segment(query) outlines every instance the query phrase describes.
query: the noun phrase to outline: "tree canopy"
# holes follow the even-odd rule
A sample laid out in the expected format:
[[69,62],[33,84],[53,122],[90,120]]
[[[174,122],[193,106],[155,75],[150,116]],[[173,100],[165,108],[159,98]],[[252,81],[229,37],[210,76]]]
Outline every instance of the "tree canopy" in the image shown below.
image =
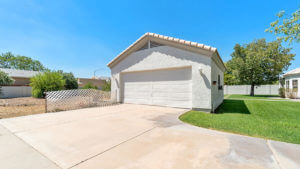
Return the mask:
[[283,39],[287,42],[291,43],[294,41],[296,42],[300,42],[300,5],[298,9],[293,13],[291,15],[287,15],[286,16],[285,11],[282,11],[277,14],[277,19],[273,22],[270,24],[270,28],[266,29],[266,32],[274,33],[276,35],[282,35],[282,36],[277,38],[282,39]]
[[63,75],[63,79],[65,80],[65,84],[64,88],[68,90],[69,89],[78,89],[78,84],[77,80],[74,76],[72,72],[68,73],[67,72],[63,72],[62,70],[57,71]]
[[4,53],[0,54],[0,67],[3,68],[17,69],[24,70],[42,71],[47,70],[38,60],[30,59],[32,58],[24,56],[16,55],[12,54],[11,52],[6,52],[8,53]]
[[0,71],[0,95],[1,93],[1,86],[10,85],[14,83],[14,80],[10,77],[9,77],[7,73]]
[[293,59],[295,55],[294,54],[290,54],[291,48],[284,48],[281,44],[281,40],[277,40],[269,43],[264,39],[259,39],[252,42],[248,44],[243,45],[235,44],[234,51],[231,55],[232,59],[226,63],[227,69],[225,76],[225,84],[247,84],[251,85],[251,95],[254,95],[254,86],[256,85],[269,84],[278,81],[279,75],[283,73],[283,71],[287,70]]

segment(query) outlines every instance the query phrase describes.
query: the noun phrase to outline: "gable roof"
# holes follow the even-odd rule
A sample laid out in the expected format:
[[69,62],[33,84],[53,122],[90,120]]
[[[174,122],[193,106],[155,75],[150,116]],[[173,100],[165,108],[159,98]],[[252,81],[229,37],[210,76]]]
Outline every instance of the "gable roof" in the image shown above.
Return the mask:
[[226,68],[216,48],[195,42],[188,41],[172,37],[170,37],[153,33],[149,33],[146,33],[137,40],[126,49],[117,56],[110,62],[106,65],[110,68],[130,54],[134,52],[140,48],[148,42],[148,40],[160,43],[161,44],[175,47],[194,52],[203,54],[210,57],[217,56],[218,59],[225,71]]
[[283,76],[288,76],[298,74],[300,74],[300,68],[299,68],[292,70],[284,74]]
[[26,78],[30,78],[38,74],[39,73],[41,72],[37,71],[23,70],[14,69],[0,68],[0,71],[2,71],[8,74],[8,76],[13,77]]

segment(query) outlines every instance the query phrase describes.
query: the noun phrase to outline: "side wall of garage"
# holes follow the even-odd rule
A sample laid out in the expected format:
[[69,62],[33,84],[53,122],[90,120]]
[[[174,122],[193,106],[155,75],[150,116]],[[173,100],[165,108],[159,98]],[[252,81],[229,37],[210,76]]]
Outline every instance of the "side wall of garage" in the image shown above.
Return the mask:
[[[223,71],[219,68],[214,60],[212,60],[211,66],[212,72],[211,70],[211,75],[212,83],[215,81],[215,84],[212,84],[212,88],[211,93],[212,91],[212,105],[213,111],[223,102],[224,96],[224,75]],[[220,87],[222,88],[219,88]]]
[[152,48],[138,51],[131,54],[115,65],[111,68],[112,82],[112,94],[115,93],[117,101],[121,102],[121,79],[120,77],[122,73],[140,71],[149,71],[154,70],[175,68],[186,67],[192,67],[192,108],[195,108],[209,110],[211,109],[211,59],[210,57],[187,51],[168,46],[160,46],[158,47]]

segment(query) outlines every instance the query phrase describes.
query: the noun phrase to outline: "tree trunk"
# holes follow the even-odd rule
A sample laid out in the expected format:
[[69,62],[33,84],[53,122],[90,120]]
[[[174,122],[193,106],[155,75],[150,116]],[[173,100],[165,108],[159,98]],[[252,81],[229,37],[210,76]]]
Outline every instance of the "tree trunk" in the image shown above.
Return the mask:
[[250,96],[254,96],[254,89],[255,85],[253,84],[251,84],[251,89]]

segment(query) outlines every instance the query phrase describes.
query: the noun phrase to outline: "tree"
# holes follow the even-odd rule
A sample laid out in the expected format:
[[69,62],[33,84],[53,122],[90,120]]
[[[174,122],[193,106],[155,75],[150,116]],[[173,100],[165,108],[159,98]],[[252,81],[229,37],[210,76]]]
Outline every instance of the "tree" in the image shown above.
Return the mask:
[[278,81],[279,77],[281,73],[289,68],[290,62],[294,58],[295,54],[290,54],[291,48],[284,48],[281,44],[281,40],[277,40],[272,42],[267,43],[265,39],[259,39],[252,42],[248,44],[242,46],[238,44],[234,47],[234,51],[231,56],[233,56],[231,60],[227,62],[227,69],[232,72],[232,76],[237,79],[239,84],[251,84],[251,91],[250,95],[253,96],[254,94],[254,88],[256,85],[269,84]]
[[[238,64],[237,64],[232,61],[228,61],[230,62],[225,63],[226,69],[226,71],[224,75],[224,83],[227,85],[237,85],[242,84],[241,82],[238,78]],[[234,52],[231,54],[232,58],[239,58],[237,57],[245,58],[246,56],[244,47],[238,44],[237,43],[234,47]]]
[[65,84],[64,88],[67,89],[78,89],[78,84],[77,80],[74,76],[72,72],[68,73],[64,72],[61,70],[57,71],[63,75],[63,79],[65,80]]
[[10,77],[4,72],[0,71],[0,95],[1,93],[1,86],[10,85],[14,83],[14,80]]
[[105,81],[102,87],[102,90],[105,91],[111,91],[111,84],[110,80],[106,81]]
[[264,31],[268,32],[273,33],[276,35],[281,35],[283,36],[278,38],[280,39],[284,39],[284,41],[288,41],[290,43],[294,42],[292,41],[299,42],[300,42],[300,5],[298,9],[291,15],[285,15],[285,11],[282,11],[277,14],[277,20],[276,20],[270,24],[270,28],[269,28]]
[[6,52],[8,53],[4,53],[0,54],[0,67],[3,68],[17,69],[24,70],[42,71],[48,70],[37,60],[34,60],[29,57],[17,55],[16,56],[11,53],[12,52]]
[[14,83],[14,81],[10,76],[9,78],[8,74],[2,71],[0,71],[0,86],[10,85]]
[[33,97],[42,98],[40,97],[45,97],[44,91],[45,92],[52,91],[63,90],[65,85],[65,81],[62,74],[58,72],[52,72],[48,71],[43,73],[38,74],[30,79],[31,82],[30,85],[32,88],[32,93]]

